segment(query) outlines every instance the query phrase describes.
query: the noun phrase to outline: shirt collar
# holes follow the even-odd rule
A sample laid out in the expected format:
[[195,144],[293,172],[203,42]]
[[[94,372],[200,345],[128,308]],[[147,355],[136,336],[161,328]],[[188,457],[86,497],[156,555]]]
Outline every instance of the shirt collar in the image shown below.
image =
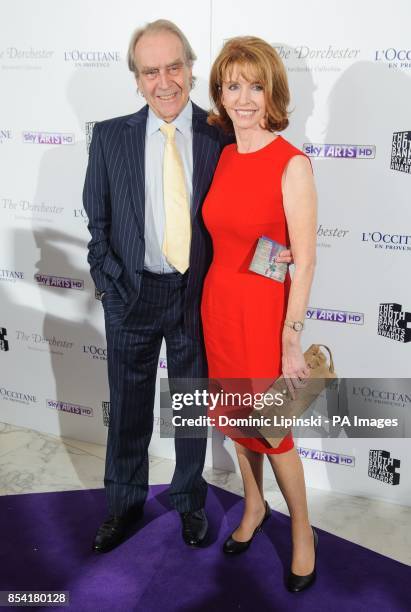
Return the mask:
[[[192,132],[192,116],[193,112],[191,99],[189,99],[186,105],[179,115],[171,122],[175,125],[177,130],[182,133],[184,137],[189,137]],[[158,131],[164,122],[164,120],[160,118],[149,108],[146,130],[147,135],[151,135]]]

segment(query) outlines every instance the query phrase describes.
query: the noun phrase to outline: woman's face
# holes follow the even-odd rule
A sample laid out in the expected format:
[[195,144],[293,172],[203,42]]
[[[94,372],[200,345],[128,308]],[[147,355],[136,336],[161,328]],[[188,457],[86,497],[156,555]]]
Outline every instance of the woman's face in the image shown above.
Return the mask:
[[231,73],[223,80],[222,87],[221,101],[235,128],[238,129],[264,129],[265,124],[264,120],[266,113],[266,106],[263,85],[257,81],[247,80],[242,76],[240,68],[234,67]]

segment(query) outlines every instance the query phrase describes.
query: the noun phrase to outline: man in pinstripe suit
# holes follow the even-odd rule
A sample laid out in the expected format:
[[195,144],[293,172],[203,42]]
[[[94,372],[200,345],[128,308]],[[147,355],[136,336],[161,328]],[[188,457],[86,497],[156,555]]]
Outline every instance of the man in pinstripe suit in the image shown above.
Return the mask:
[[[94,128],[83,196],[91,237],[88,259],[96,288],[101,294],[105,317],[111,406],[104,482],[110,515],[98,530],[93,545],[95,552],[107,552],[119,544],[141,516],[148,489],[148,448],[152,433],[156,374],[162,339],[166,341],[168,372],[170,378],[206,378],[207,370],[201,332],[200,307],[202,284],[211,259],[211,242],[201,219],[201,206],[210,185],[222,148],[229,141],[216,128],[207,124],[207,113],[190,101],[189,94],[193,83],[192,66],[196,57],[184,34],[171,22],[160,19],[135,32],[130,43],[128,61],[147,104],[138,113],[97,123]],[[176,466],[170,488],[171,504],[181,515],[183,540],[193,546],[203,544],[207,531],[207,520],[204,510],[207,486],[202,476],[207,438],[175,437]],[[165,147],[164,124],[174,124],[175,141],[183,168],[190,209],[191,227],[187,271],[178,271],[165,256],[162,247],[166,221],[163,176],[163,162]]]
[[[110,515],[97,532],[93,545],[95,552],[107,552],[124,540],[130,528],[141,516],[148,489],[148,448],[152,433],[155,386],[159,353],[163,337],[166,343],[169,377],[201,378],[207,376],[199,315],[199,305],[203,280],[211,258],[210,240],[201,220],[201,205],[209,187],[224,141],[217,129],[206,124],[207,113],[190,101],[189,94],[192,84],[192,65],[196,57],[186,38],[174,24],[161,19],[135,32],[130,43],[129,67],[135,74],[139,89],[148,104],[135,114],[104,121],[95,125],[83,195],[91,236],[88,259],[95,284],[101,295],[105,315],[111,407],[104,481]],[[182,160],[191,210],[191,242],[188,271],[182,273],[177,271],[166,258],[161,248],[165,222],[162,177],[165,140],[160,128],[163,123],[175,123],[175,140]],[[190,545],[201,545],[207,533],[207,520],[204,510],[207,485],[202,476],[207,439],[175,437],[176,467],[170,488],[171,504],[181,515],[184,541]]]

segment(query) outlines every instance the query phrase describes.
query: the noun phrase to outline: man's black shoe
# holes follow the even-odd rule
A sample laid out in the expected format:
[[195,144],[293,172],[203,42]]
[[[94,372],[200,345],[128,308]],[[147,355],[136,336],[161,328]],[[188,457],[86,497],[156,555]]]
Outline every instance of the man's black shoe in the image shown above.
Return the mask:
[[208,528],[208,521],[204,510],[203,508],[196,511],[192,511],[180,513],[182,524],[182,534],[184,542],[188,545],[193,546],[200,546],[204,541],[206,537]]
[[132,527],[135,526],[136,522],[142,518],[143,514],[142,508],[140,509],[132,509],[122,515],[111,515],[99,528],[94,539],[92,548],[94,552],[102,553],[109,552],[123,542],[132,531]]

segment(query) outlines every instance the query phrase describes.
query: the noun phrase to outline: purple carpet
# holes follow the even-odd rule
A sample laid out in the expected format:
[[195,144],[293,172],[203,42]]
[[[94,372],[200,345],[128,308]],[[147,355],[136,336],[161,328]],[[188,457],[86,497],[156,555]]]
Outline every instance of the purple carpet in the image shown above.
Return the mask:
[[132,537],[111,553],[100,555],[92,554],[90,547],[96,528],[105,516],[104,490],[93,490],[4,496],[0,498],[0,590],[64,590],[70,592],[70,609],[75,611],[118,612],[224,611],[303,612],[411,611],[411,568],[374,552],[318,529],[319,539],[316,584],[306,592],[291,594],[285,590],[283,582],[290,563],[290,520],[276,511],[246,553],[235,558],[226,558],[220,550],[224,539],[238,524],[242,511],[242,498],[211,485],[206,502],[210,525],[209,546],[203,549],[191,549],[181,541],[179,515],[170,509],[165,485],[151,487],[142,528]]

